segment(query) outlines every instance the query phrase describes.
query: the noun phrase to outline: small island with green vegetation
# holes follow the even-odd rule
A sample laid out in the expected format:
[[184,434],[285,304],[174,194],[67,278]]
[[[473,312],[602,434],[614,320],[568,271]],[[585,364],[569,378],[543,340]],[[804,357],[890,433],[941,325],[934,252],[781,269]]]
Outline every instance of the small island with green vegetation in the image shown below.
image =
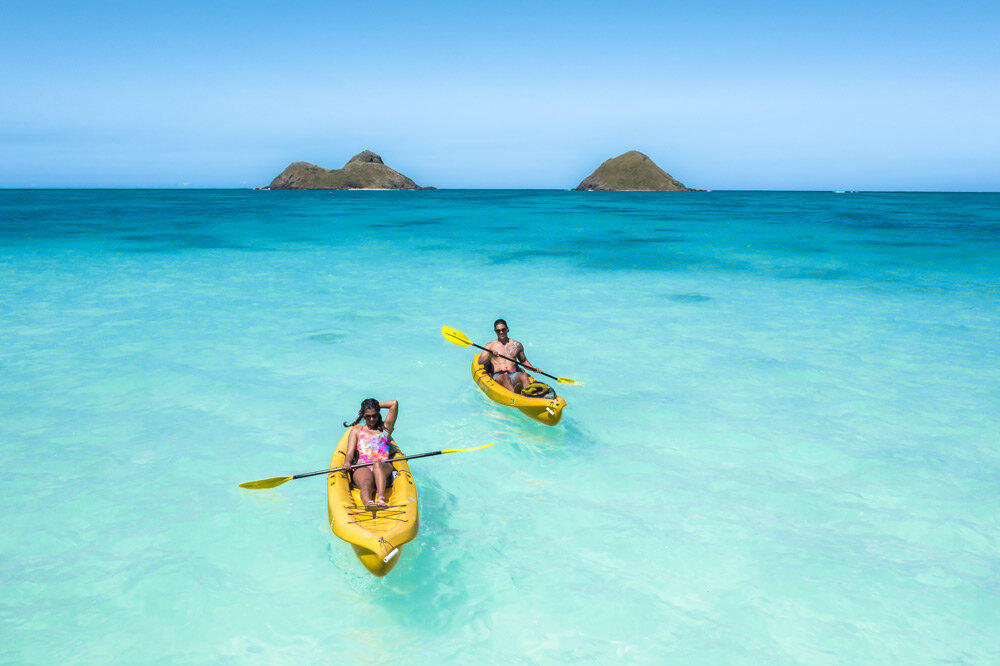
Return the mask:
[[409,190],[436,189],[431,187],[419,187],[414,181],[385,165],[381,157],[372,151],[366,150],[351,158],[342,169],[328,169],[306,162],[296,162],[290,165],[269,184],[269,189],[371,190]]
[[692,191],[658,166],[647,156],[635,150],[631,150],[617,157],[607,160],[574,189],[578,191]]

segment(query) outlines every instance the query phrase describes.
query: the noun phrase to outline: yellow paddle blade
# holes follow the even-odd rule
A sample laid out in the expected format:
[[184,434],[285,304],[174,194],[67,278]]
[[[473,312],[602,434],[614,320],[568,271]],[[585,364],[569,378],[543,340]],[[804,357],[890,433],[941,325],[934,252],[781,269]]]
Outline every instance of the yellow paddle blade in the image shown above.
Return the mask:
[[276,487],[285,483],[294,477],[288,476],[283,476],[281,477],[275,477],[247,482],[238,484],[240,487],[250,489],[266,489]]
[[490,443],[488,444],[475,447],[462,449],[442,450],[441,453],[444,454],[458,452],[463,452],[476,450],[480,449],[487,448],[494,445],[494,443]]
[[442,326],[442,334],[445,338],[445,339],[454,344],[465,347],[472,346],[472,341],[462,332],[447,326]]
[[583,385],[584,383],[579,381],[568,378],[557,378],[558,383],[577,385]]

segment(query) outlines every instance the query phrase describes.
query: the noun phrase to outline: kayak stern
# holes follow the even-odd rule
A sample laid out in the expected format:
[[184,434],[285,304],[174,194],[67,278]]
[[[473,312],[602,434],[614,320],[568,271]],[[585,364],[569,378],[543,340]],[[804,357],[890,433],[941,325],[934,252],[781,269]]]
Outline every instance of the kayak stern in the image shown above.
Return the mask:
[[553,398],[535,397],[525,396],[506,389],[488,375],[484,366],[479,363],[478,354],[473,357],[471,368],[473,378],[478,388],[490,399],[502,405],[514,407],[530,418],[543,424],[553,426],[558,424],[561,420],[562,412],[566,405],[565,399],[557,395]]

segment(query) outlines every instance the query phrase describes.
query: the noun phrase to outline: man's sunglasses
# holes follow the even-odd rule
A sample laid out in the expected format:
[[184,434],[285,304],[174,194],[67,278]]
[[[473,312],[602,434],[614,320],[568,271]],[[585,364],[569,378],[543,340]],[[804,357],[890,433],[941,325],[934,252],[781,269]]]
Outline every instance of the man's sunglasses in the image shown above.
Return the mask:
[[497,333],[504,333],[508,332],[509,329],[507,328],[499,328],[494,330]]

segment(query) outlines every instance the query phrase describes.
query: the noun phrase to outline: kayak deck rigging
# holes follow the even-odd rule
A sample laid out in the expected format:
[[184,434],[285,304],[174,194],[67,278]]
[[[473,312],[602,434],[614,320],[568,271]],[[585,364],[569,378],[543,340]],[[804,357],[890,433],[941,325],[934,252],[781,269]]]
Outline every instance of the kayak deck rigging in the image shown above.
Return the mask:
[[379,507],[377,513],[366,507],[359,507],[352,505],[344,505],[348,515],[355,518],[351,524],[381,520],[393,520],[401,522],[407,522],[408,518],[405,517],[405,505],[390,505],[386,507]]

